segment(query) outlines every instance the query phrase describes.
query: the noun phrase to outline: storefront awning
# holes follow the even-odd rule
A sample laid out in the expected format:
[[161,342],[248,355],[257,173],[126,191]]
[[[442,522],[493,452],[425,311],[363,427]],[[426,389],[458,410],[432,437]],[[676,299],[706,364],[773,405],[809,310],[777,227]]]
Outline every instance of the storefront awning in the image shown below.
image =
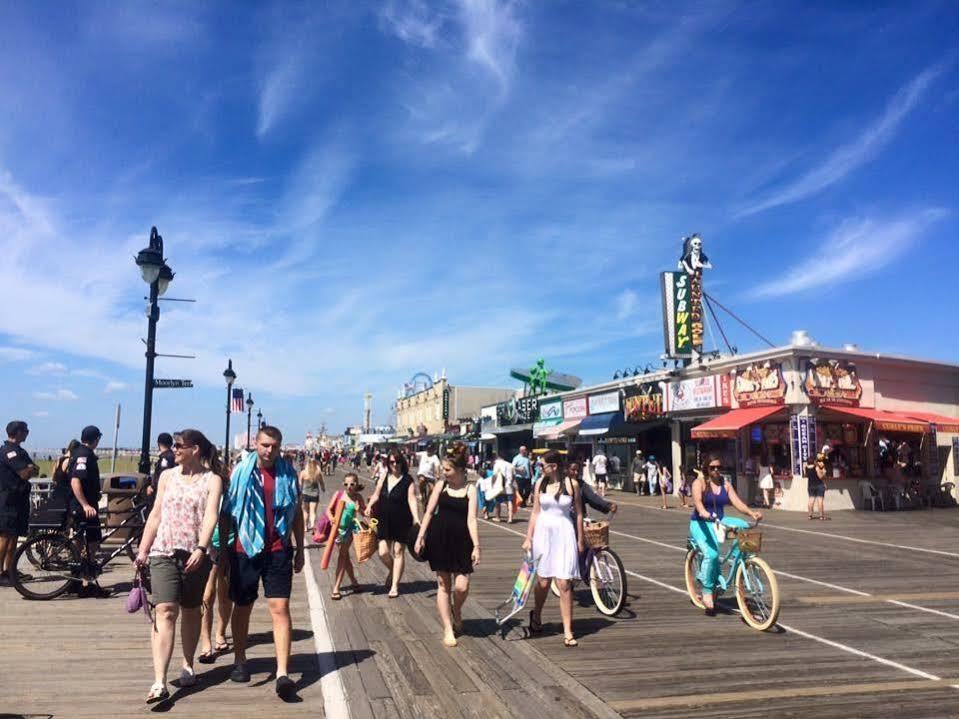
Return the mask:
[[524,432],[531,432],[533,426],[531,422],[526,424],[514,425],[509,425],[507,426],[494,428],[489,430],[494,436]]
[[624,424],[625,422],[622,412],[610,412],[591,415],[582,420],[579,429],[579,436],[599,436],[604,435]]
[[545,428],[537,434],[534,432],[535,436],[548,440],[552,440],[561,439],[575,432],[582,422],[581,418],[567,420],[554,426]]
[[745,427],[756,423],[774,414],[783,410],[783,406],[772,406],[735,409],[691,429],[691,438],[695,440],[720,438],[721,439],[735,439],[739,431]]
[[935,425],[938,432],[959,434],[959,419],[933,413],[906,411],[900,413],[913,418],[922,420],[931,424]]
[[929,433],[931,429],[929,423],[905,413],[869,408],[848,407],[831,405],[822,405],[823,409],[874,422],[875,428],[880,431],[922,433]]

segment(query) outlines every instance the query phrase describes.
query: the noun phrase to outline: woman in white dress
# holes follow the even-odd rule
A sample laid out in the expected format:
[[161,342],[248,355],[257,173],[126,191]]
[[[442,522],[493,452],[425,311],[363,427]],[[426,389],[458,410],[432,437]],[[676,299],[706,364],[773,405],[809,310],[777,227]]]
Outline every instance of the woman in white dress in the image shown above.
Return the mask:
[[772,507],[772,496],[775,485],[773,475],[773,467],[767,462],[760,464],[759,471],[759,487],[763,492],[764,505],[767,509]]
[[572,580],[579,578],[579,555],[586,550],[583,532],[582,504],[579,499],[579,482],[564,477],[562,469],[562,456],[553,449],[544,456],[544,475],[534,488],[534,503],[523,548],[532,555],[537,564],[538,580],[534,590],[534,608],[530,613],[530,632],[534,634],[542,631],[541,614],[551,583],[555,578],[560,594],[560,611],[563,625],[565,646],[572,647],[578,645],[572,631]]

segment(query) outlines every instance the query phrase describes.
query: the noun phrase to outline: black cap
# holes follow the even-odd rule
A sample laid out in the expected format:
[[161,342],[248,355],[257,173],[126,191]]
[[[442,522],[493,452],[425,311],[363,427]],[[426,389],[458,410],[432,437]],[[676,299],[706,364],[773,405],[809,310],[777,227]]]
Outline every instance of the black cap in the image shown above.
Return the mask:
[[82,430],[81,437],[81,442],[91,442],[97,440],[102,437],[102,433],[98,427],[92,425],[86,427]]
[[173,443],[173,438],[169,433],[163,432],[158,435],[157,441],[158,445],[163,445],[168,447],[172,447]]

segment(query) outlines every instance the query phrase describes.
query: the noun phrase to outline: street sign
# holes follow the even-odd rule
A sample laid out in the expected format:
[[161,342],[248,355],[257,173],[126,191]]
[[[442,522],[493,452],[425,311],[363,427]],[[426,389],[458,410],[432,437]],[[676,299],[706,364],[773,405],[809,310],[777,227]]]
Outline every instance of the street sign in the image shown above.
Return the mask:
[[153,386],[155,389],[164,388],[192,388],[193,386],[192,380],[186,379],[154,379]]

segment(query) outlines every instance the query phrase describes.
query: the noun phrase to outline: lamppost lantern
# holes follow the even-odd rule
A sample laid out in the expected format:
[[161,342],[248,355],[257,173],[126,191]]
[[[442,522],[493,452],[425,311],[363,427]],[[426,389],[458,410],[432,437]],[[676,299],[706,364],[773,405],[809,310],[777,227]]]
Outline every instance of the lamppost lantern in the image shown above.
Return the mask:
[[254,403],[251,392],[248,392],[246,401],[247,411],[247,425],[246,448],[249,451],[251,447],[251,432],[252,410]]
[[227,386],[230,387],[232,386],[236,379],[236,374],[232,367],[232,361],[231,358],[228,362],[228,367],[223,373]]
[[259,409],[256,416],[257,416],[258,421],[258,429],[263,427],[263,415],[262,413]]
[[251,410],[255,403],[252,399],[251,393],[250,395],[249,393],[246,402],[247,407]]
[[171,268],[165,263],[164,263],[160,269],[157,277],[158,295],[163,296],[166,292],[175,275]]
[[161,270],[165,265],[163,257],[163,241],[156,228],[152,226],[149,245],[138,253],[135,262],[140,269],[143,280],[150,286],[157,281],[160,276]]

